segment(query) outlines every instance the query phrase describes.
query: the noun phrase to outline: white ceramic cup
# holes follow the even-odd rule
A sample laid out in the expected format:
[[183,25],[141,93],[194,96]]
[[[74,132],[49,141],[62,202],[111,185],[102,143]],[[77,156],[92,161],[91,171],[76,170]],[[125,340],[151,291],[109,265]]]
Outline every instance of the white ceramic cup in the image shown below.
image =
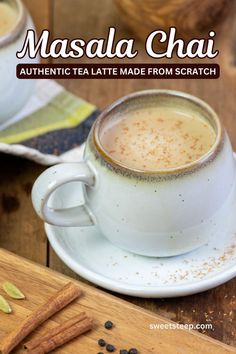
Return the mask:
[[16,21],[13,27],[9,31],[0,37],[0,125],[16,114],[26,103],[32,93],[35,80],[21,80],[16,77],[16,65],[21,62],[25,63],[35,63],[39,62],[38,58],[34,59],[31,59],[27,56],[21,61],[16,57],[16,52],[22,49],[27,29],[35,29],[31,18],[21,1],[22,0],[2,0],[11,6],[17,14]]
[[[87,140],[83,162],[59,164],[48,169],[37,179],[33,187],[32,194],[33,205],[40,217],[49,224],[64,226],[84,226],[97,225],[101,233],[117,246],[140,255],[153,256],[171,256],[181,254],[192,250],[206,243],[210,237],[214,237],[219,229],[226,227],[225,222],[233,201],[235,186],[235,164],[231,145],[227,135],[216,114],[206,103],[195,97],[181,92],[162,90],[152,90],[134,93],[119,100],[103,111],[94,124]],[[105,151],[100,140],[100,129],[108,120],[116,118],[123,112],[144,107],[154,106],[159,104],[174,105],[180,110],[192,110],[199,113],[208,120],[216,132],[216,140],[213,147],[203,156],[190,164],[166,171],[150,171],[134,170],[116,161]],[[73,181],[79,181],[83,183],[83,188],[85,204],[71,208],[59,210],[55,210],[48,205],[49,198],[56,189],[64,184]]]

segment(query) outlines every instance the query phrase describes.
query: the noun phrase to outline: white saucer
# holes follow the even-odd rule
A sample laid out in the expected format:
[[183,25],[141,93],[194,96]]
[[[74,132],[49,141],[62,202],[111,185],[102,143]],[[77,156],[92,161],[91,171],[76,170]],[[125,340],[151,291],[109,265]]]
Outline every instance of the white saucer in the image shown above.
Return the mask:
[[[115,247],[100,234],[96,227],[76,228],[63,228],[45,224],[45,229],[52,247],[65,264],[75,272],[86,279],[104,288],[120,293],[134,296],[159,298],[164,297],[172,297],[188,295],[204,291],[219,285],[233,278],[236,274],[236,217],[234,222],[230,227],[229,231],[218,235],[206,245],[194,251],[184,255],[166,258],[152,258],[135,255]],[[80,186],[74,183],[63,186],[56,194],[52,202],[54,207],[66,207],[76,205],[82,198]],[[236,215],[236,199],[232,209],[232,214]]]

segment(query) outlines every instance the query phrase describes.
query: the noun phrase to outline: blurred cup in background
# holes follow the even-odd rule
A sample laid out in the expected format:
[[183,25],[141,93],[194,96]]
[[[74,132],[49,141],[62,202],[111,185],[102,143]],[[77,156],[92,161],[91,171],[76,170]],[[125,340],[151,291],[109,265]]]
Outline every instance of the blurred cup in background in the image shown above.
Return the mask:
[[190,39],[197,36],[206,34],[208,31],[214,29],[215,26],[226,17],[227,11],[232,3],[232,0],[149,0],[114,0],[126,24],[140,39],[145,40],[148,35],[153,31],[159,29],[169,32],[169,28],[173,26],[177,28],[178,36],[185,39]]
[[16,56],[16,52],[22,48],[27,30],[30,29],[35,29],[33,22],[30,16],[21,1],[22,0],[1,0],[0,3],[0,126],[18,112],[26,103],[32,93],[35,80],[19,80],[16,76],[16,67],[18,63],[34,63],[38,62],[38,59],[31,59],[26,56],[21,62]]

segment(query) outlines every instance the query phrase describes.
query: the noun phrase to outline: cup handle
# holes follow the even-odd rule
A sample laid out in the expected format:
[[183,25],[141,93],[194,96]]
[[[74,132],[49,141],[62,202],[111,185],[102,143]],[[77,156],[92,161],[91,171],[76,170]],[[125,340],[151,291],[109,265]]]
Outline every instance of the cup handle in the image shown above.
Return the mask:
[[59,187],[69,182],[78,181],[84,183],[89,186],[93,186],[95,183],[95,175],[85,161],[78,163],[64,163],[53,166],[49,168],[38,177],[33,186],[32,193],[32,199],[33,205],[38,215],[46,222],[53,225],[62,226],[89,226],[95,224],[95,219],[93,215],[86,204],[64,209],[55,209],[48,206],[48,201],[53,192]]

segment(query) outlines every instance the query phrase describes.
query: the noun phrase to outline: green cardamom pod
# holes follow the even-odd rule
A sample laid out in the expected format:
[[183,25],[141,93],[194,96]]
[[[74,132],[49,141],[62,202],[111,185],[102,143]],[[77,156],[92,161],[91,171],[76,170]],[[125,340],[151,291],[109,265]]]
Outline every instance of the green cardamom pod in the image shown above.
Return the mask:
[[5,312],[3,313],[8,313],[8,314],[12,312],[12,310],[9,304],[6,300],[1,294],[0,297],[0,311]]
[[4,283],[3,286],[4,291],[12,298],[17,299],[25,299],[25,295],[13,284],[12,283],[7,281],[7,282]]

